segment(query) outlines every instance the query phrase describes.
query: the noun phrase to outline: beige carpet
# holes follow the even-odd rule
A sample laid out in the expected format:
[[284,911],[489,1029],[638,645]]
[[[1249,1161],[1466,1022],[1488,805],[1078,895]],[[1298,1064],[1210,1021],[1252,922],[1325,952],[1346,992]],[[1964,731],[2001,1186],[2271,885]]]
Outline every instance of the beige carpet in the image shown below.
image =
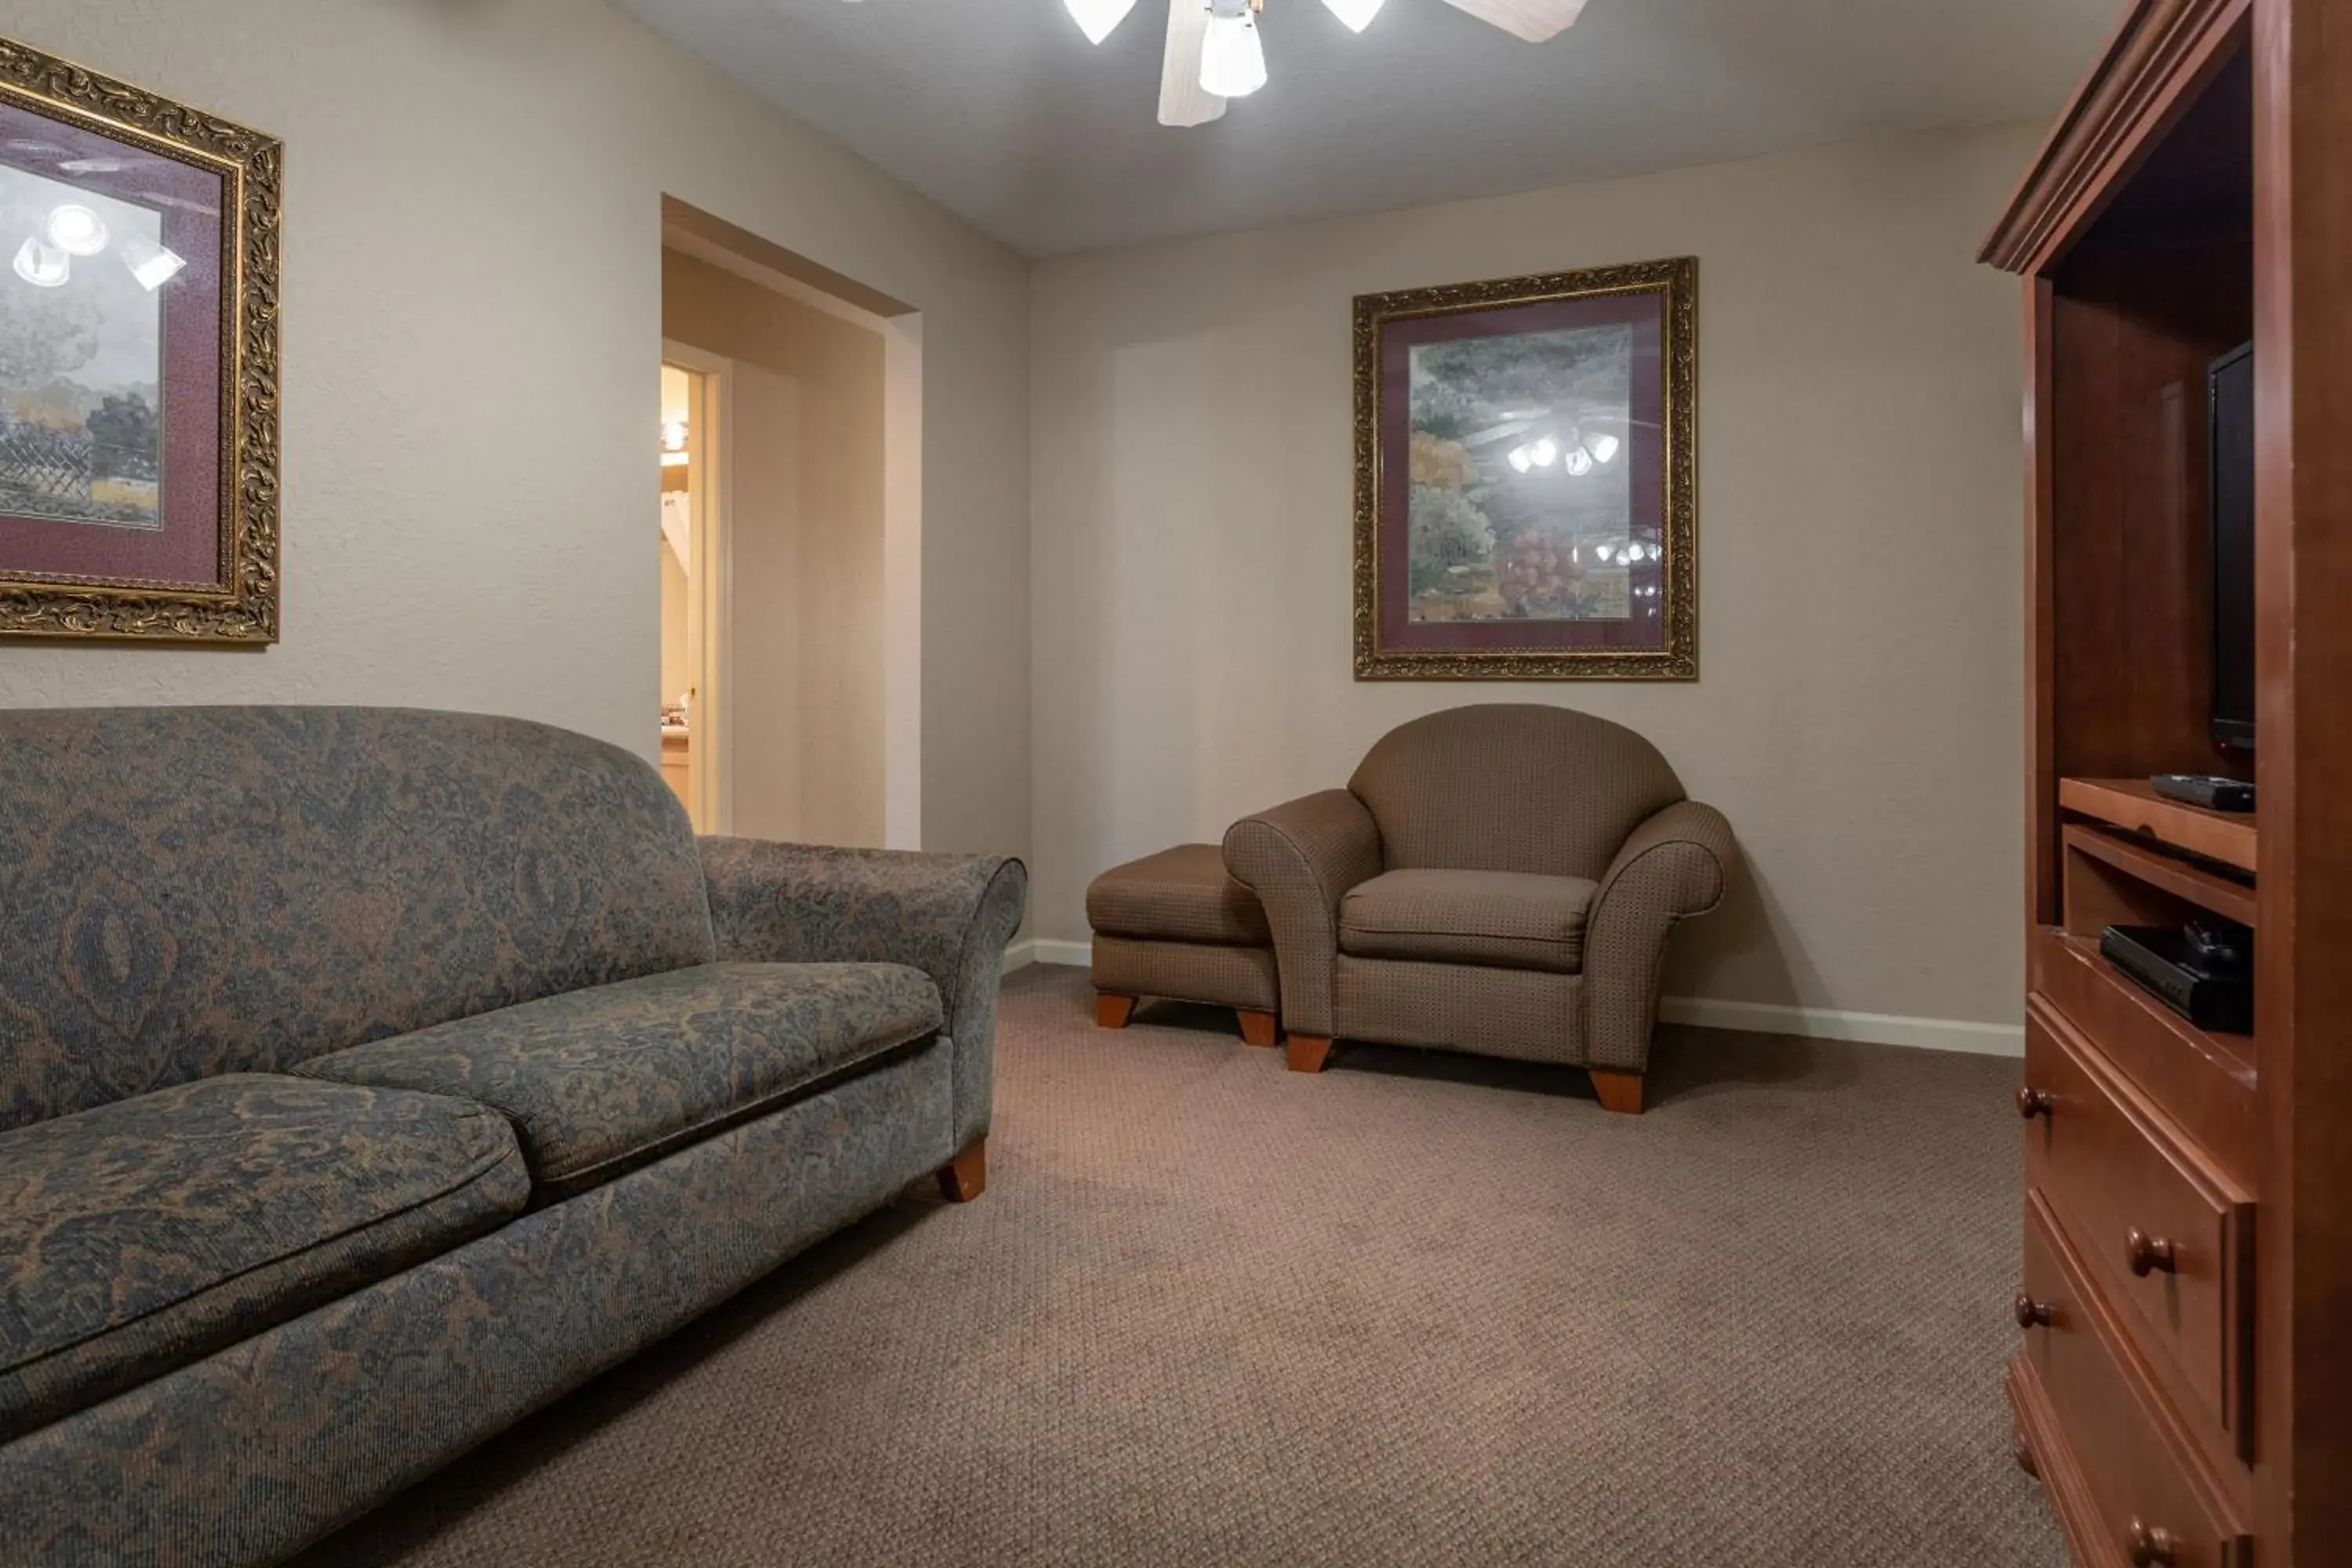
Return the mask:
[[2059,1565],[2063,1552],[2036,1488],[2013,1467],[1999,1381],[2018,1251],[2019,1159],[2011,1061],[1694,1031],[1669,1034],[1645,1118],[1604,1115],[1579,1076],[1359,1047],[1319,1079],[1290,1076],[1211,1011],[1156,1008],[1123,1035],[1096,1031],[1077,971],[1029,970],[1008,986],[988,1195],[951,1210],[925,1190],[815,1251],[684,1332],[325,1542],[305,1568],[694,1564],[1064,1564],[1077,1568],[1192,1564]]

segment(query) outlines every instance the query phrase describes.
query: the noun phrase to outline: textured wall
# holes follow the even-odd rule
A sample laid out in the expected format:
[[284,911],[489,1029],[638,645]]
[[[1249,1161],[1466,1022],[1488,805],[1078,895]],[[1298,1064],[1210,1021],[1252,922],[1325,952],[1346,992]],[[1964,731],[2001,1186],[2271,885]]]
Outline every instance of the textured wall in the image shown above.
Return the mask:
[[[1694,794],[1724,808],[1742,836],[1750,868],[1727,910],[1686,933],[1669,990],[1707,997],[1997,1024],[2016,1022],[2021,991],[2021,342],[2016,286],[1970,257],[2035,144],[2037,127],[2016,125],[1866,143],[1614,183],[1060,259],[1040,265],[1033,288],[1036,931],[1042,938],[1084,937],[1083,887],[1105,865],[1185,838],[1214,839],[1236,815],[1344,780],[1371,740],[1411,715],[1475,700],[1559,701],[1631,723],[1660,744]],[[1350,296],[1360,292],[1685,254],[1701,258],[1699,426],[1702,679],[1694,685],[1354,683],[1350,668]]]
[[289,145],[285,275],[285,641],[268,652],[0,647],[0,705],[262,700],[409,703],[530,715],[653,753],[659,672],[654,443],[661,322],[659,196],[670,193],[914,304],[924,312],[925,579],[955,585],[926,595],[924,648],[925,839],[936,847],[1022,852],[1027,838],[1027,404],[1005,392],[1025,384],[1027,268],[1022,260],[592,0],[6,0],[0,31],[285,137]]

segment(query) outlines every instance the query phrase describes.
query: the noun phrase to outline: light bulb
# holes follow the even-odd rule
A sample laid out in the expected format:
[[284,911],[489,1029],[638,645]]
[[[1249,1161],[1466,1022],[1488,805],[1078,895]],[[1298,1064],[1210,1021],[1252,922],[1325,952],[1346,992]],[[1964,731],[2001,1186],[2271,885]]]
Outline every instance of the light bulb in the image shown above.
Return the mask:
[[1643,547],[1637,542],[1628,546],[1624,553],[1624,558],[1628,563],[1637,563],[1646,558]]
[[662,443],[666,450],[674,452],[685,450],[688,437],[688,425],[683,419],[666,421],[662,427]]
[[155,291],[176,277],[188,264],[185,258],[173,251],[137,236],[125,236],[120,244],[119,252],[136,280],[150,292]]
[[1513,449],[1507,456],[1507,460],[1513,468],[1522,474],[1528,473],[1533,465],[1528,447],[1523,446]]
[[14,269],[17,276],[34,286],[47,289],[61,287],[69,280],[71,273],[70,258],[65,252],[34,237],[26,240],[15,258]]
[[1550,467],[1558,458],[1560,453],[1557,443],[1548,437],[1536,441],[1529,449],[1530,458],[1537,466]]
[[1352,31],[1361,34],[1381,9],[1384,0],[1323,0],[1328,8]]
[[1067,9],[1091,44],[1099,46],[1122,21],[1134,5],[1136,0],[1064,0]]
[[1200,86],[1204,92],[1228,100],[1254,93],[1267,83],[1267,72],[1262,45],[1246,0],[1215,0],[1202,47]]
[[1590,437],[1583,444],[1595,460],[1604,465],[1612,461],[1621,448],[1621,442],[1617,437],[1604,433]]
[[1564,466],[1569,475],[1580,477],[1591,472],[1594,466],[1591,455],[1581,446],[1569,447],[1564,461]]
[[108,227],[96,212],[85,205],[71,204],[54,208],[47,220],[45,226],[49,242],[68,256],[86,257],[97,255],[104,249],[110,238]]

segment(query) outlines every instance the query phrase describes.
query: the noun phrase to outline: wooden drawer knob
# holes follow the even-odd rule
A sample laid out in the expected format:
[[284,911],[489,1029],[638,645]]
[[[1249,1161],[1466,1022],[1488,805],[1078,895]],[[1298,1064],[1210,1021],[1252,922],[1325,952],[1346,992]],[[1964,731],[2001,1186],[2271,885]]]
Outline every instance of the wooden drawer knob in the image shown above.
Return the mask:
[[2028,1121],[2051,1115],[2054,1110],[2055,1102],[2054,1096],[2049,1091],[2023,1085],[2016,1091],[2015,1101],[2020,1116]]
[[2155,1272],[2173,1273],[2178,1266],[2174,1244],[2168,1238],[2151,1237],[2136,1226],[2126,1234],[2126,1254],[2128,1266],[2133,1276],[2145,1278]]
[[2178,1544],[2172,1532],[2161,1527],[2152,1527],[2135,1518],[2130,1523],[2126,1537],[2127,1558],[2134,1568],[2169,1568],[2178,1562]]
[[2036,1300],[2021,1288],[2013,1298],[2013,1314],[2021,1331],[2048,1325],[2053,1321],[2051,1310],[2047,1304]]

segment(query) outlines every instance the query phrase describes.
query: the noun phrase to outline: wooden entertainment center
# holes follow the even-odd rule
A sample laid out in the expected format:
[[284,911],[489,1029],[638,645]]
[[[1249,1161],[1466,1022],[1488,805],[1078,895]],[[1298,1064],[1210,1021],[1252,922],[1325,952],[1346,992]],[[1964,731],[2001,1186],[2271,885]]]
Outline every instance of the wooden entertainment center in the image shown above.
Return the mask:
[[[2040,1478],[2084,1568],[2310,1568],[2352,1562],[2352,5],[2344,0],[2136,0],[2046,142],[1981,258],[2025,278],[2027,340],[2029,997],[2024,1085],[2025,1253],[2013,1306],[2024,1342],[2007,1373],[2021,1463]],[[2215,747],[2211,529],[2208,521],[2206,368],[2248,339],[2254,343],[2255,753]],[[2212,915],[2254,930],[2254,1029],[2248,1035],[2200,1030],[2128,980],[2099,950],[2108,925],[2178,926]],[[2158,799],[2145,781],[2159,773],[2222,773],[2256,780],[2258,815],[2210,813]]]

